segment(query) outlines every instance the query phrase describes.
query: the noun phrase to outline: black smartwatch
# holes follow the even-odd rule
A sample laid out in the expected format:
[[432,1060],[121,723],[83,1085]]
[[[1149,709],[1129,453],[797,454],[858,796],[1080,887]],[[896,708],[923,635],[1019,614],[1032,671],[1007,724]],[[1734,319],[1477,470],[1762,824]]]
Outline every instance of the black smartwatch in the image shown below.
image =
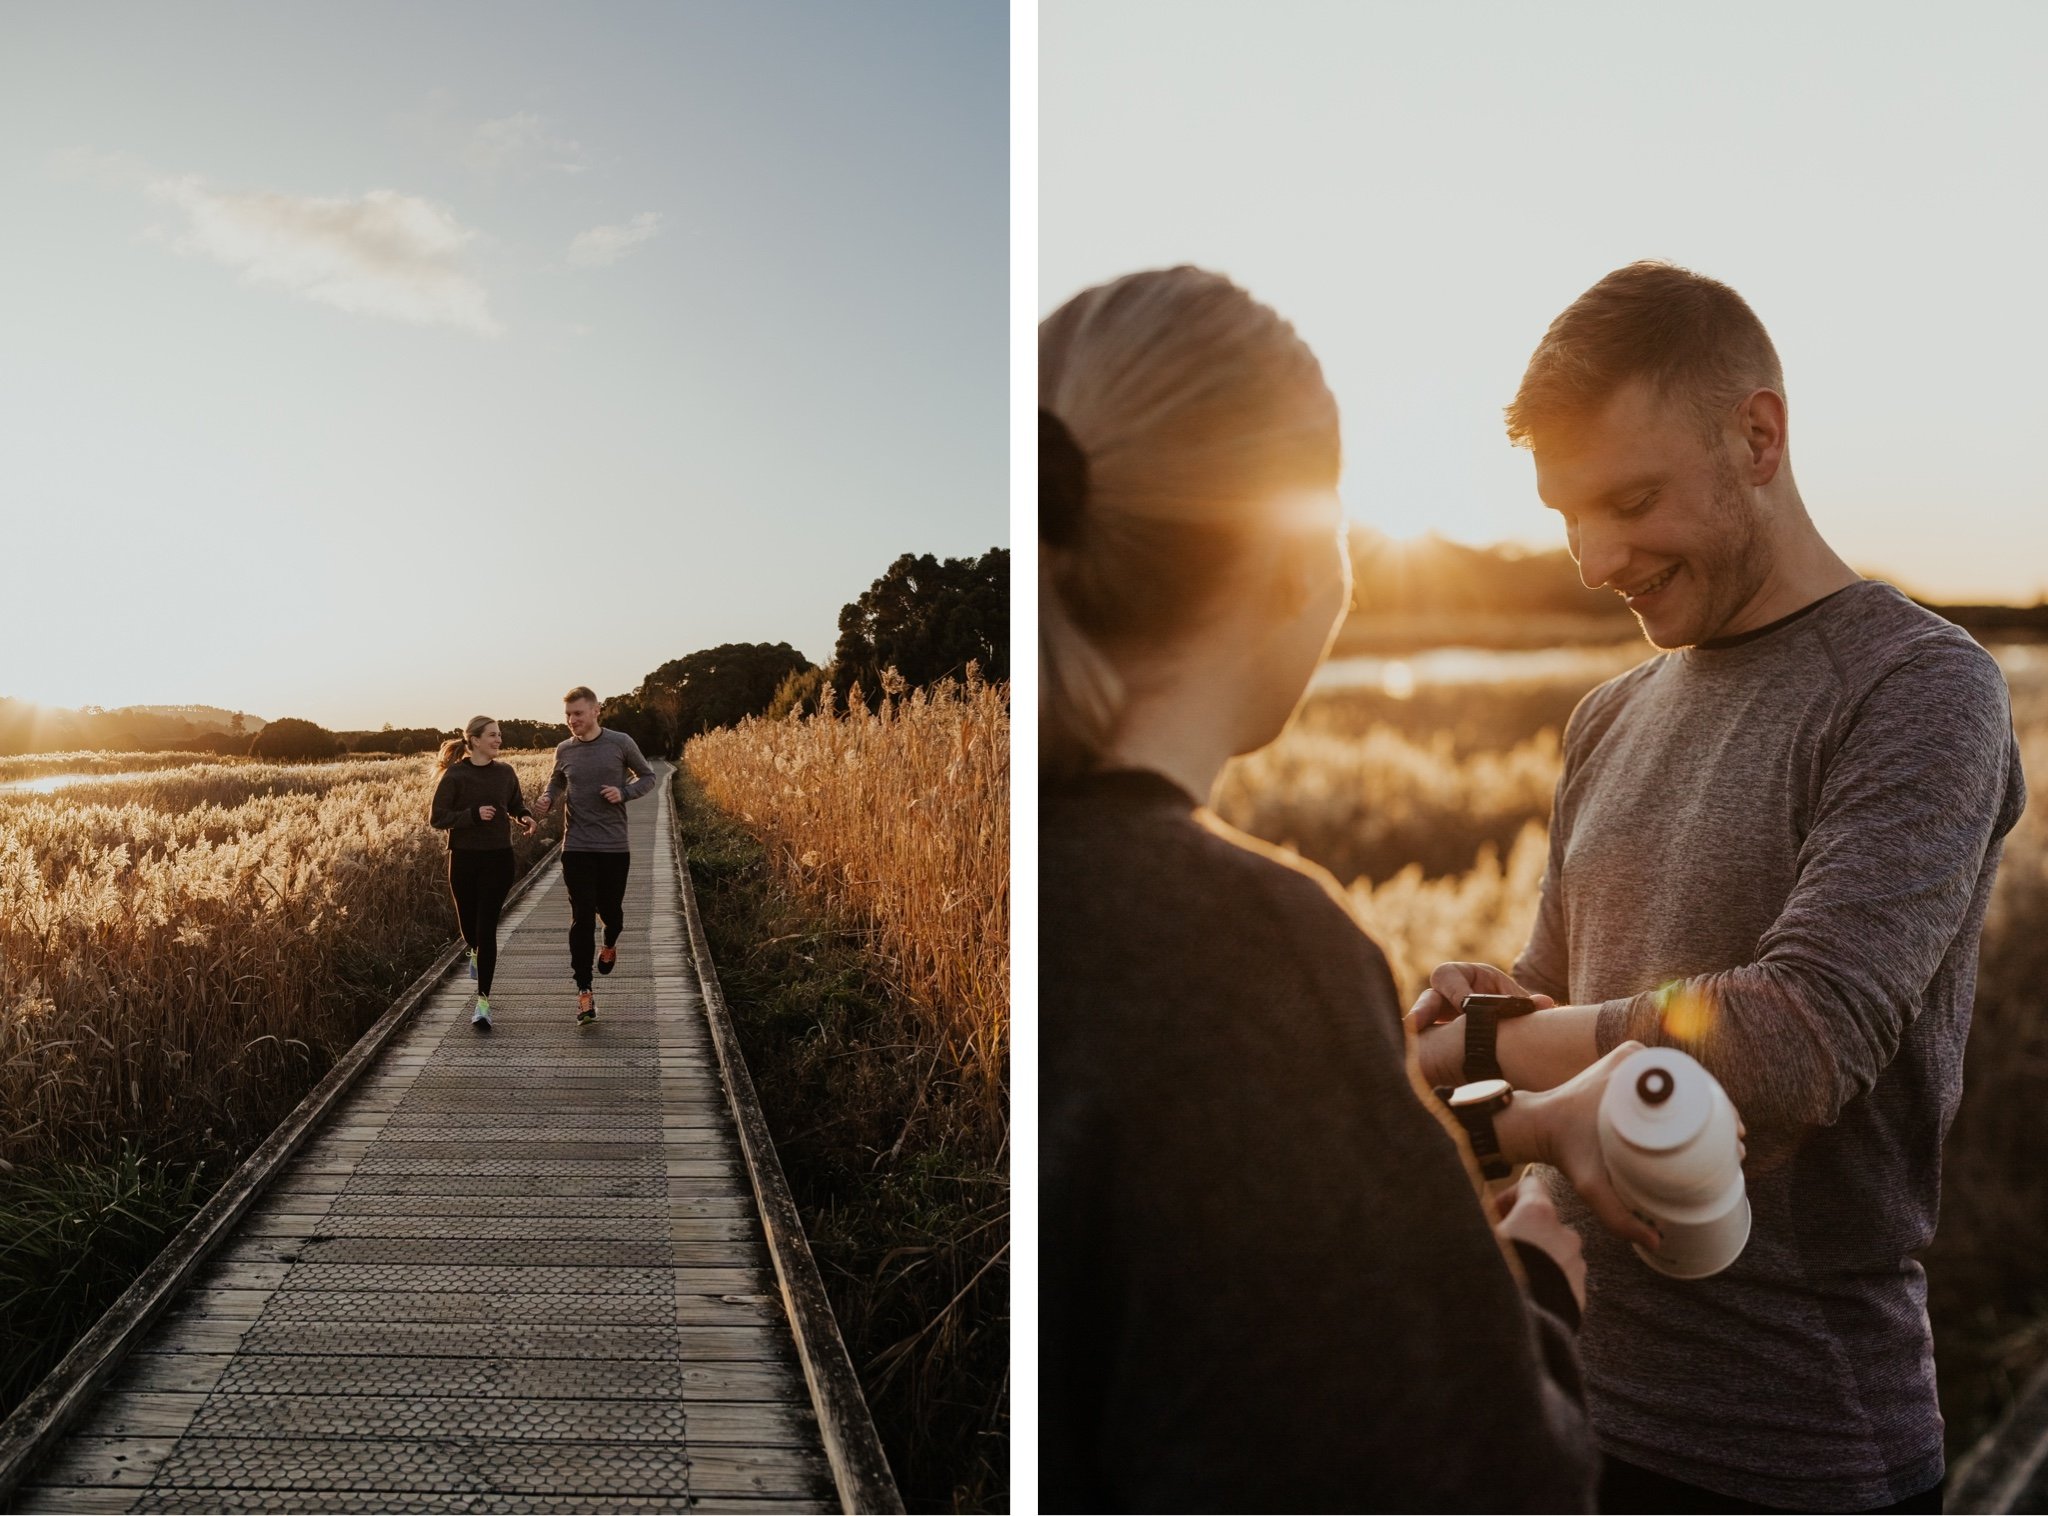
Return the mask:
[[1499,1020],[1529,1014],[1538,1008],[1528,997],[1492,994],[1473,994],[1466,997],[1460,1007],[1466,1021],[1464,1045],[1463,1074],[1466,1083],[1505,1078],[1496,1054]]
[[1454,1089],[1440,1088],[1435,1092],[1463,1127],[1483,1176],[1490,1180],[1506,1178],[1513,1170],[1500,1149],[1494,1119],[1513,1102],[1513,1090],[1505,1079],[1493,1078],[1466,1083]]

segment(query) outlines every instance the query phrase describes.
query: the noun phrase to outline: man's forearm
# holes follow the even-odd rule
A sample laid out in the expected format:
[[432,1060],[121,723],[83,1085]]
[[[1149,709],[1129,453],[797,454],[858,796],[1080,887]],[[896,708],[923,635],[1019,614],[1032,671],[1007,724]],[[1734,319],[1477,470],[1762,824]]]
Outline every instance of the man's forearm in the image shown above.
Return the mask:
[[1563,1083],[1599,1059],[1596,1037],[1599,1006],[1562,1006],[1500,1021],[1495,1054],[1508,1081],[1518,1089],[1546,1090]]
[[[1596,1040],[1599,1006],[1569,1006],[1538,1010],[1522,1016],[1504,1018],[1498,1022],[1495,1055],[1505,1077],[1516,1089],[1546,1090],[1565,1082],[1599,1058]],[[1468,1022],[1463,1015],[1420,1032],[1423,1073],[1430,1084],[1454,1086],[1466,1081],[1464,1043]]]

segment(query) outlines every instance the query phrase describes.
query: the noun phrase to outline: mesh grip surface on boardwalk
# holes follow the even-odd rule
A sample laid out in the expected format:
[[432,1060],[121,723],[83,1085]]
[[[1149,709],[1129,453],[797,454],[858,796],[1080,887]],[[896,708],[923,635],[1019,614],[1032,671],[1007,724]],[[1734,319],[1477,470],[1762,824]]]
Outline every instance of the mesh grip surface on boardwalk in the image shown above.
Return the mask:
[[501,930],[492,1033],[472,1031],[466,968],[440,985],[159,1323],[136,1345],[106,1393],[14,1498],[20,1510],[184,1511],[836,1509],[835,1492],[718,1069],[677,895],[664,785],[630,806],[633,858],[617,971],[596,981],[600,1021],[579,1029],[567,959],[568,896],[555,870],[513,906]]

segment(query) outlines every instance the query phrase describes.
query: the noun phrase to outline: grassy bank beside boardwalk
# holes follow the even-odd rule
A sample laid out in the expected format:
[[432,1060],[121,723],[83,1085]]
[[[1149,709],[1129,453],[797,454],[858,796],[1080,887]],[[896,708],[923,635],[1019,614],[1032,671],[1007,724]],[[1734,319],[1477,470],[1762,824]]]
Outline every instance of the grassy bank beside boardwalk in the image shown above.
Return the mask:
[[[0,1415],[11,1408],[456,933],[445,881],[446,841],[426,825],[435,772],[426,758],[281,766],[244,761],[152,763],[148,755],[118,755],[128,776],[52,794],[0,791]],[[547,775],[551,754],[506,754],[530,794]],[[516,848],[524,868],[560,833],[560,815]],[[94,772],[84,762],[51,772]]]
[[[898,724],[878,719],[743,724],[723,747],[692,744],[675,778],[678,809],[710,944],[754,1081],[846,1341],[909,1510],[993,1511],[1008,1507],[1008,1331],[1007,894],[1007,815],[1007,707],[985,690],[950,708],[922,706]],[[843,808],[845,825],[785,828],[795,807]],[[746,801],[740,815],[710,799],[706,775]],[[847,790],[857,781],[875,822],[859,825]],[[990,879],[970,890],[964,881],[990,869]]]

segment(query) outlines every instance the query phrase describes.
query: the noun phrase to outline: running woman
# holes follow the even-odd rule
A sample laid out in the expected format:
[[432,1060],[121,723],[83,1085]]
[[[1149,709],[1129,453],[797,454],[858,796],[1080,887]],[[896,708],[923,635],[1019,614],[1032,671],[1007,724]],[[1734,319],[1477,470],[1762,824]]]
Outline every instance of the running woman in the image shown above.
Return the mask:
[[[646,793],[656,781],[653,768],[630,735],[600,726],[601,705],[590,688],[580,685],[565,695],[565,719],[573,735],[556,748],[556,767],[535,808],[544,817],[558,792],[567,793],[567,810],[561,869],[569,892],[572,916],[569,940],[572,971],[578,991],[578,1024],[588,1026],[598,1018],[591,973],[610,974],[617,961],[616,944],[624,926],[623,898],[631,862],[625,803]],[[603,950],[595,954],[595,919],[601,915],[605,925]]]
[[464,737],[445,742],[440,753],[441,776],[431,806],[431,826],[449,833],[449,882],[464,939],[469,948],[469,973],[479,986],[471,1023],[480,1032],[491,1031],[490,993],[497,954],[497,929],[500,912],[515,875],[511,828],[514,821],[530,836],[536,825],[524,802],[516,770],[495,760],[504,740],[497,721],[478,715],[467,724]]

